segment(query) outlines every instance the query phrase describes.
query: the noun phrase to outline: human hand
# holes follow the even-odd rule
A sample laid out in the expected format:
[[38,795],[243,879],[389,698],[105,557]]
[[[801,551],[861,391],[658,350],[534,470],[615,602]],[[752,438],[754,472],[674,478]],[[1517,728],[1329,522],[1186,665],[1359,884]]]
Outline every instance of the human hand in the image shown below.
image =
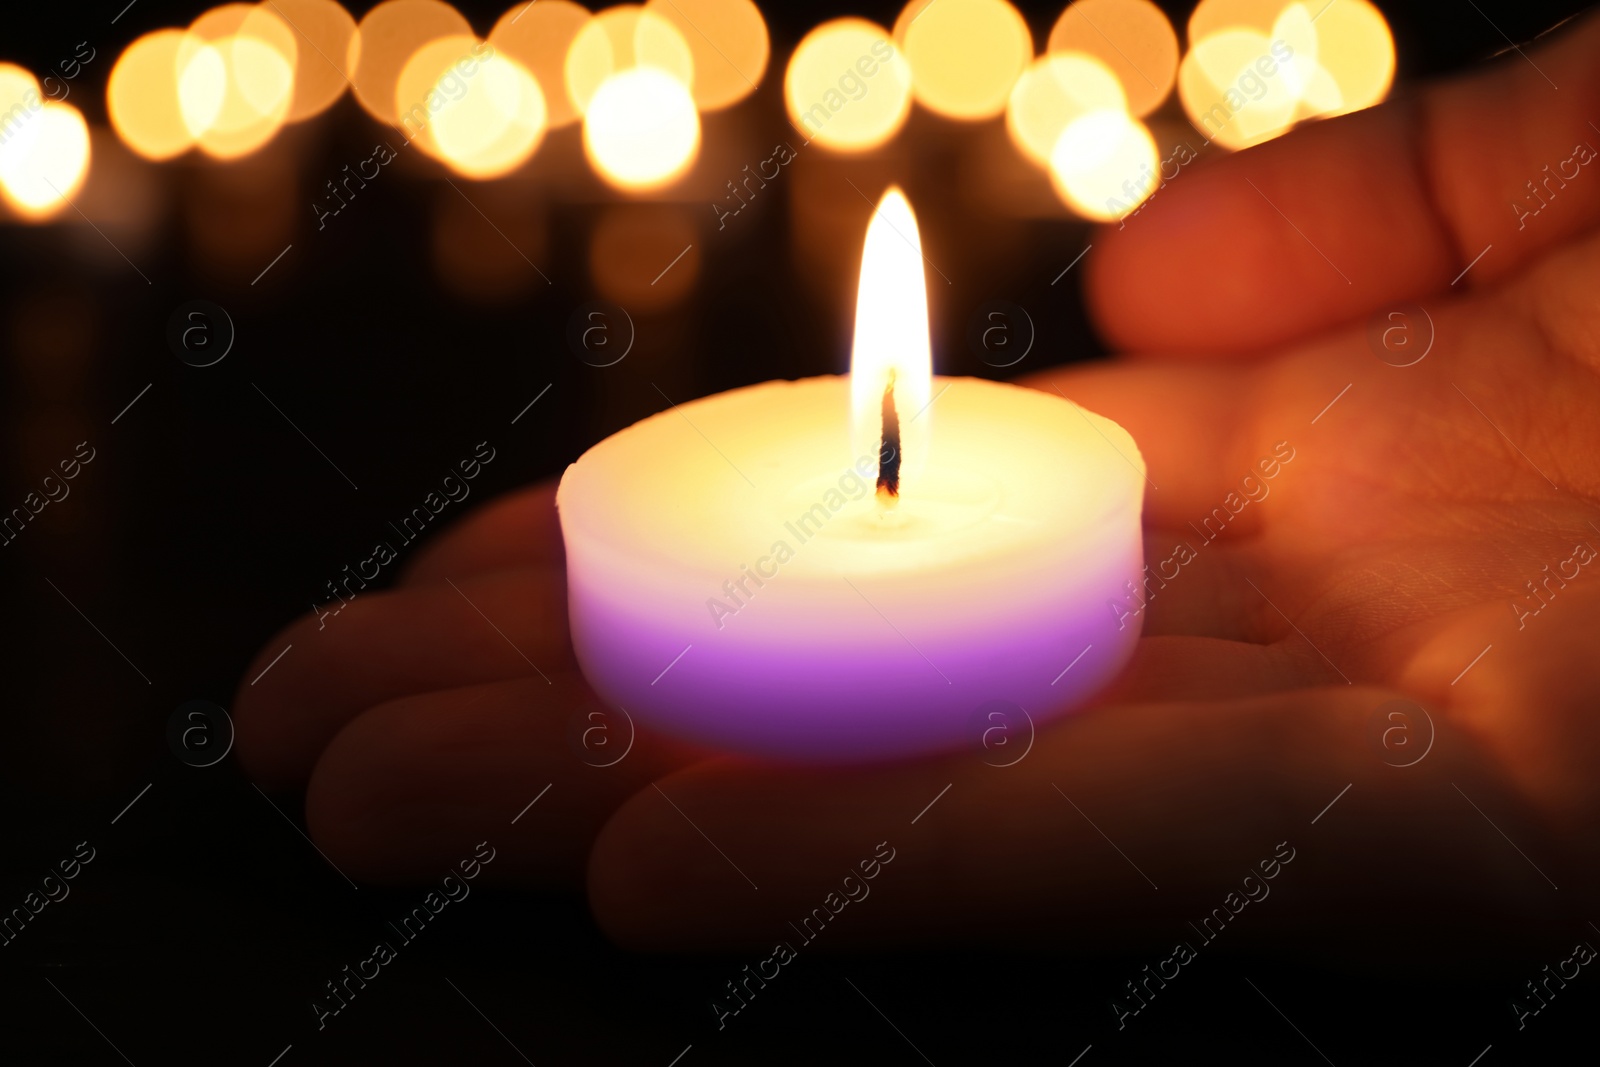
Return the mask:
[[[517,884],[580,888],[589,848],[602,823],[623,800],[661,775],[697,757],[693,748],[632,727],[594,695],[579,673],[568,640],[562,546],[554,508],[554,485],[538,485],[481,507],[419,552],[391,591],[359,593],[332,618],[302,618],[267,643],[245,675],[234,702],[239,760],[249,777],[268,790],[306,788],[306,818],[312,837],[337,867],[352,878],[381,882],[431,879],[469,853],[473,843],[490,837],[498,856],[486,879]],[[296,649],[256,683],[252,682],[291,643]]]
[[[1591,414],[1600,400],[1600,177],[1573,145],[1600,146],[1600,21],[1592,17],[1527,55],[1375,110],[1320,124],[1179,177],[1123,230],[1098,233],[1088,261],[1090,304],[1106,336],[1135,357],[1032,379],[1122,423],[1149,461],[1146,634],[1123,680],[1093,708],[1051,724],[1013,767],[974,751],[895,767],[817,771],[718,759],[681,768],[629,800],[604,828],[590,864],[591,905],[613,938],[643,947],[767,946],[784,939],[884,840],[898,856],[870,887],[883,901],[845,909],[827,943],[1109,941],[1190,936],[1186,924],[1250,893],[1280,894],[1230,938],[1235,946],[1292,932],[1296,945],[1338,948],[1455,932],[1470,913],[1477,947],[1504,923],[1585,931],[1581,916],[1558,907],[1594,885],[1593,833],[1600,818],[1595,699],[1600,693],[1600,580],[1588,573],[1600,539],[1600,433]],[[1536,216],[1526,185],[1570,160]],[[1262,881],[1282,842],[1297,861]]]
[[[600,707],[571,662],[551,490],[528,490],[477,514],[417,561],[395,593],[365,596],[237,702],[241,760],[264,786],[308,784],[308,822],[321,847],[356,878],[425,877],[504,818],[507,836],[493,874],[527,883],[578,882],[586,856],[594,911],[614,938],[643,947],[771,944],[886,840],[897,858],[874,889],[890,902],[853,909],[830,944],[865,938],[912,941],[1167,936],[1175,918],[1204,915],[1286,841],[1297,854],[1254,935],[1287,928],[1332,942],[1397,894],[1438,917],[1487,893],[1501,911],[1552,915],[1553,885],[1592,876],[1576,841],[1596,824],[1600,800],[1587,772],[1598,747],[1585,703],[1600,687],[1590,650],[1600,631],[1600,596],[1582,570],[1540,603],[1523,588],[1600,540],[1592,425],[1600,269],[1600,182],[1583,170],[1519,231],[1509,203],[1583,141],[1600,144],[1586,117],[1600,99],[1594,19],[1529,56],[1386,107],[1319,125],[1183,175],[1122,231],[1096,235],[1088,267],[1091,304],[1108,338],[1138,357],[1034,380],[1120,422],[1138,439],[1149,465],[1147,557],[1154,573],[1185,542],[1191,552],[1143,608],[1145,636],[1125,678],[1095,706],[1041,730],[1025,759],[998,769],[976,751],[884,768],[796,769],[703,754],[642,733],[630,757],[605,771],[584,765],[565,740],[573,714]],[[1376,358],[1365,321],[1408,302],[1425,303],[1437,336],[1426,359],[1401,369]],[[1422,760],[1384,745],[1373,718],[1397,698],[1425,705],[1433,721],[1408,723]],[[513,828],[508,821],[549,781],[553,792]],[[1215,541],[1200,531],[1216,507],[1228,518]]]

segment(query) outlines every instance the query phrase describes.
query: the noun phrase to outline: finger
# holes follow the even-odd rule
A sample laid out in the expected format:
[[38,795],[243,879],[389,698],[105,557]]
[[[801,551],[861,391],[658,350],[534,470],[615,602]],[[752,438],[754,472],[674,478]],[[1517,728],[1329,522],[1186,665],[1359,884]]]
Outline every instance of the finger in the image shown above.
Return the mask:
[[554,501],[556,482],[552,480],[498,498],[475,509],[439,537],[424,546],[402,571],[398,585],[407,586],[444,583],[447,577],[458,581],[470,576],[506,569],[543,566],[560,567],[565,561]]
[[[1298,454],[1294,443],[1258,427],[1263,407],[1275,418],[1282,403],[1261,404],[1260,390],[1273,380],[1255,366],[1111,361],[1032,375],[1019,383],[1069,399],[1120,424],[1134,438],[1146,469],[1143,519],[1146,530],[1144,578],[1122,609],[1142,616],[1146,633],[1192,635],[1236,639],[1264,637],[1256,621],[1261,607],[1246,581],[1244,567],[1282,487],[1298,476],[1290,469]],[[1139,462],[1106,440],[1105,455],[1085,458],[1110,464]],[[1317,374],[1305,375],[1306,403],[1323,403]]]
[[367,710],[341,731],[318,760],[306,793],[307,827],[337,868],[357,880],[393,883],[420,880],[452,864],[476,841],[489,840],[498,852],[491,876],[501,883],[579,888],[592,840],[615,807],[651,780],[698,757],[694,749],[633,728],[629,718],[605,707],[579,678],[563,677],[553,688],[530,678],[410,696]]
[[1460,274],[1457,290],[1495,283],[1549,248],[1600,221],[1600,185],[1574,147],[1600,148],[1600,130],[1589,124],[1600,111],[1600,17],[1591,17],[1522,56],[1509,56],[1487,70],[1428,88],[1416,97],[1300,129],[1272,142],[1180,174],[1122,229],[1107,228],[1097,235],[1086,282],[1089,300],[1102,332],[1116,347],[1133,351],[1234,355],[1246,353],[1393,305],[1449,289]]
[[1166,701],[1199,701],[1259,695],[1302,689],[1326,673],[1289,647],[1207,637],[1145,636],[1137,643],[1132,659],[1112,687],[1096,700],[1101,706]]
[[[395,884],[422,879],[454,862],[471,843],[490,838],[498,851],[495,880],[507,885],[580,888],[586,856],[602,825],[625,800],[657,778],[709,756],[701,749],[637,728],[628,716],[604,705],[580,679],[563,677],[552,689],[528,678],[415,695],[368,709],[343,728],[318,759],[306,792],[307,823],[315,841],[340,871],[359,881]],[[1262,646],[1206,640],[1155,639],[1141,643],[1118,697],[1152,699],[1238,687],[1295,684],[1287,670]]]
[[[1227,527],[1236,535],[1256,529],[1263,509],[1246,507],[1212,516],[1230,492],[1242,500],[1271,492],[1286,460],[1295,453],[1275,410],[1264,412],[1259,393],[1268,379],[1252,364],[1201,365],[1174,363],[1107,361],[1069,369],[1048,371],[1022,379],[1020,383],[1062,396],[1118,423],[1134,438],[1146,466],[1145,521],[1147,528],[1167,529],[1199,540],[1212,541]],[[1131,462],[1131,457],[1109,455],[1113,447],[1108,441],[1106,462]],[[1307,376],[1307,391],[1321,388],[1315,376]]]
[[[1506,831],[1538,848],[1538,838],[1478,775],[1476,752],[1443,728],[1427,759],[1399,774],[1363,742],[1365,723],[1389,693],[1339,688],[1235,702],[1136,705],[1101,709],[1042,732],[1033,753],[1010,768],[987,767],[965,757],[873,769],[801,770],[730,760],[701,763],[675,773],[627,801],[602,831],[589,864],[591,906],[607,934],[625,945],[650,949],[801,945],[816,935],[796,924],[837,911],[845,921],[824,936],[829,947],[916,940],[936,930],[947,942],[1149,940],[1169,944],[1232,895],[1251,891],[1243,876],[1267,882],[1260,864],[1293,853],[1268,890],[1295,887],[1245,933],[1227,935],[1236,947],[1300,926],[1299,943],[1314,949],[1340,945],[1365,920],[1368,938],[1376,932],[1362,899],[1431,897],[1426,923],[1458,915],[1463,884],[1483,890],[1471,911],[1487,930],[1493,917],[1514,924],[1550,892],[1450,785],[1459,782],[1504,820]],[[873,898],[847,910],[838,904],[887,852],[895,855],[868,885]],[[1417,850],[1421,839],[1452,841],[1452,850]],[[1403,922],[1420,921],[1403,903]]]
[[410,694],[529,676],[539,684],[576,669],[566,635],[565,585],[560,573],[529,569],[398,591],[358,595],[336,614],[302,619],[265,646],[242,683],[234,705],[241,763],[251,778],[271,789],[303,784],[321,750],[351,718],[372,706]]
[[[1593,559],[1598,538],[1580,536],[1581,545],[1562,554],[1533,593],[1514,589],[1503,599],[1462,611],[1424,640],[1406,648],[1400,676],[1407,688],[1449,709],[1456,722],[1500,751],[1507,773],[1535,808],[1559,824],[1572,840],[1591,840],[1600,822],[1600,787],[1593,772],[1600,755],[1600,718],[1594,714],[1600,688],[1593,666],[1595,648],[1600,640],[1600,590],[1583,587],[1576,559]],[[1564,580],[1562,570],[1579,580]]]

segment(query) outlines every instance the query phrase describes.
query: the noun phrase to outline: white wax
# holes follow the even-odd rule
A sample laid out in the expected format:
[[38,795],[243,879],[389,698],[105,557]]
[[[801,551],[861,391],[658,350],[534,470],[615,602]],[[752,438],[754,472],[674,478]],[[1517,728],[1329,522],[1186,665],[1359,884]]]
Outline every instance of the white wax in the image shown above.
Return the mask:
[[1132,598],[1143,580],[1141,517],[1145,466],[1134,441],[1119,425],[1052,394],[974,378],[934,378],[927,449],[890,512],[874,498],[877,456],[851,456],[850,384],[844,376],[774,381],[694,401],[649,417],[594,446],[566,471],[556,496],[566,549],[572,639],[584,675],[604,699],[658,730],[733,751],[808,761],[852,762],[910,755],[992,741],[991,701],[1017,706],[1035,726],[1080,705],[1113,678],[1131,654],[1142,616]]

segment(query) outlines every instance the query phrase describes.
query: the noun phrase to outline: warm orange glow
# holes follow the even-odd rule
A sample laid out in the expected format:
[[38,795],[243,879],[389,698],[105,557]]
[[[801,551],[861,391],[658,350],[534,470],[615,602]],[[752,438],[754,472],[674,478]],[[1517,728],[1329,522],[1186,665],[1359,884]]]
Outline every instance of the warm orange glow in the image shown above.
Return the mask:
[[38,127],[35,120],[40,116],[44,102],[39,83],[28,69],[9,63],[0,63],[0,170],[18,164],[27,156],[38,137]]
[[335,103],[348,87],[351,70],[347,61],[356,29],[355,19],[335,0],[262,0],[261,6],[278,15],[293,31],[298,49],[294,91],[287,122],[299,122],[319,114]]
[[727,107],[751,94],[762,79],[769,57],[770,47],[766,24],[753,0],[647,0],[645,8],[671,22],[679,31],[692,53],[694,69],[693,96],[701,110],[712,111]]
[[[184,128],[185,147],[193,146],[202,132],[212,127],[218,118],[228,91],[228,72],[226,62],[217,48],[185,32],[178,31],[171,68],[146,71],[154,83],[169,80],[176,73],[175,89],[179,118]],[[129,107],[137,106],[137,99]]]
[[1317,61],[1337,88],[1338,98],[1329,108],[1316,110],[1314,114],[1339,114],[1372,106],[1384,100],[1392,84],[1396,62],[1393,38],[1386,22],[1377,8],[1363,0],[1341,0],[1318,15],[1314,24],[1318,42]]
[[1006,113],[1007,128],[1013,142],[1025,157],[1043,167],[1048,166],[1051,153],[1062,132],[1070,122],[1093,111],[1102,110],[1123,111],[1127,105],[1122,84],[1112,70],[1094,56],[1072,52],[1061,52],[1039,57],[1018,80],[1011,94]]
[[[1278,15],[1268,33],[1271,43],[1279,44],[1282,50],[1290,53],[1290,58],[1281,64],[1279,75],[1282,85],[1274,91],[1278,95],[1287,94],[1293,101],[1297,115],[1327,110],[1337,106],[1340,100],[1339,88],[1318,61],[1320,35],[1313,21],[1311,13],[1303,4],[1289,3]],[[1222,77],[1225,72],[1218,70],[1209,70],[1213,77]]]
[[895,26],[894,39],[904,51],[911,65],[914,97],[920,104],[946,117],[965,120],[980,120],[1001,114],[1016,80],[1033,57],[1032,39],[1025,20],[1007,0],[913,0],[903,10]]
[[475,188],[468,199],[442,182],[435,191],[430,228],[435,288],[475,305],[502,306],[526,297],[534,290],[548,287],[534,263],[547,263],[549,204],[518,183],[494,183]]
[[434,139],[434,125],[438,116],[462,98],[479,72],[479,61],[472,50],[481,43],[469,33],[436,38],[421,46],[407,59],[398,76],[394,93],[400,131],[429,157],[442,158]]
[[[298,48],[293,31],[271,9],[235,2],[209,10],[191,24],[188,35],[179,43],[176,69],[178,74],[180,107],[189,130],[206,154],[223,159],[238,158],[259,148],[270,140],[286,120],[293,99]],[[220,79],[220,104],[216,104]]]
[[245,32],[220,42],[218,49],[229,63],[231,77],[238,95],[255,115],[263,117],[281,115],[286,119],[294,94],[295,58],[263,38]]
[[607,206],[592,229],[589,246],[589,275],[597,293],[627,309],[630,314],[648,314],[675,305],[688,296],[698,281],[701,258],[700,244],[687,206],[673,203],[634,202]]
[[564,70],[567,54],[574,39],[592,17],[586,8],[568,0],[521,0],[500,18],[489,35],[488,43],[523,66],[538,82],[545,100],[548,126],[553,129],[570,123],[582,116],[567,92]]
[[448,4],[435,0],[386,0],[367,13],[358,25],[346,57],[346,70],[350,73],[356,97],[361,106],[381,122],[391,126],[399,126],[401,112],[424,102],[421,98],[408,100],[403,109],[396,106],[397,86],[401,72],[414,54],[432,40],[452,36],[471,36],[472,30],[466,19]]
[[195,131],[202,152],[220,159],[238,158],[263,146],[273,137],[286,119],[293,90],[293,69],[280,52],[259,38],[241,35],[219,40],[211,48],[222,61],[226,83],[223,92],[222,105],[210,125]]
[[[0,150],[0,192],[8,204],[25,217],[35,219],[46,218],[67,207],[67,199],[75,195],[87,176],[90,159],[90,145],[87,125],[77,109],[63,102],[47,101],[27,119],[29,134],[8,142]],[[23,150],[12,152],[13,144]]]
[[609,76],[589,99],[583,130],[585,150],[594,168],[611,184],[628,191],[648,191],[670,184],[686,173],[697,155],[700,141],[699,117],[688,88],[676,76],[653,65],[633,66]]
[[606,9],[587,22],[574,39],[564,65],[564,77],[569,97],[580,113],[586,112],[592,98],[603,83],[614,74],[639,67],[649,66],[666,72],[689,90],[693,88],[695,76],[693,53],[677,27],[659,15],[636,4],[625,4]]
[[1191,50],[1197,42],[1228,29],[1252,29],[1264,33],[1269,32],[1279,16],[1291,0],[1201,0],[1190,16],[1187,27],[1187,37]]
[[898,187],[891,186],[883,195],[868,226],[861,261],[851,359],[851,456],[878,455],[882,437],[884,392],[891,384],[901,432],[902,480],[915,475],[926,455],[932,393],[932,368],[926,288],[919,229],[910,204]]
[[0,62],[0,100],[8,109],[16,104],[21,103],[30,91],[36,95],[42,95],[39,83],[32,73],[25,68],[9,62]]
[[[1395,72],[1394,44],[1386,21],[1368,0],[1339,0],[1335,3],[1287,3],[1283,0],[1203,0],[1190,19],[1190,38],[1195,44],[1180,73],[1180,92],[1192,120],[1209,114],[1204,133],[1228,147],[1240,148],[1278,136],[1300,120],[1344,113],[1377,104],[1386,96]],[[1212,129],[1231,108],[1233,120],[1215,134]],[[1268,84],[1264,95],[1254,83],[1258,79]]]
[[[287,69],[292,100],[292,83],[298,64],[299,49],[296,34],[272,7],[240,3],[229,3],[206,11],[189,26],[190,35],[217,48],[230,68],[229,76],[235,83],[235,89],[249,107],[258,114],[267,114],[279,108],[285,92],[283,71]],[[230,55],[231,44],[246,40],[265,47],[259,50],[248,46],[239,56]],[[276,53],[276,59],[266,59],[266,52]],[[230,106],[225,100],[224,110]]]
[[1095,57],[1114,73],[1126,94],[1128,110],[1136,116],[1144,116],[1160,105],[1174,88],[1179,62],[1179,47],[1176,33],[1162,10],[1148,0],[1075,0],[1061,13],[1048,40],[1048,52],[1080,52]]
[[791,57],[785,74],[784,95],[790,119],[809,141],[843,152],[862,152],[889,141],[903,126],[911,108],[912,68],[883,27],[859,18],[841,18],[819,25],[803,38]]
[[1298,49],[1282,39],[1271,39],[1256,30],[1238,28],[1218,32],[1200,41],[1183,60],[1179,74],[1179,95],[1190,121],[1206,139],[1229,148],[1242,148],[1279,136],[1293,124],[1298,103],[1298,92],[1304,83],[1299,73],[1308,65],[1304,40]]
[[1089,219],[1112,220],[1126,215],[1151,195],[1157,187],[1158,152],[1151,134],[1142,123],[1119,110],[1099,110],[1074,120],[1063,130],[1050,155],[1050,172],[1056,191],[1069,208]]
[[[515,60],[496,54],[485,59],[460,96],[443,106],[431,127],[432,138],[441,157],[459,174],[481,180],[496,178],[514,170],[534,154],[545,132],[546,110],[543,93],[535,79]],[[453,84],[449,73],[444,74],[440,89]]]

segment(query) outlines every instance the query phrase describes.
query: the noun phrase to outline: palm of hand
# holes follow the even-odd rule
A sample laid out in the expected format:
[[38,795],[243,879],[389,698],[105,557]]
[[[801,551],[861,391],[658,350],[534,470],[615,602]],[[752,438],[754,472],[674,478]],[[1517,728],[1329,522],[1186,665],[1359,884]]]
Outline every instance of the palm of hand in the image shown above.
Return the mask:
[[[280,786],[309,781],[308,820],[322,847],[357,877],[419,877],[487,835],[506,841],[497,876],[572,883],[587,869],[592,904],[614,936],[645,945],[770,940],[785,917],[806,912],[879,839],[902,842],[900,904],[877,914],[876,936],[1005,938],[1011,928],[1121,936],[1212,905],[1281,840],[1305,842],[1298,876],[1319,887],[1314,923],[1331,932],[1360,919],[1359,901],[1401,883],[1447,907],[1492,885],[1505,909],[1547,909],[1556,881],[1590,878],[1593,861],[1570,843],[1600,817],[1600,788],[1587,773],[1598,740],[1588,704],[1599,689],[1600,586],[1585,566],[1600,541],[1594,411],[1599,358],[1600,180],[1585,175],[1524,232],[1503,198],[1580,135],[1582,100],[1600,100],[1592,22],[1536,55],[1569,92],[1550,105],[1538,74],[1513,66],[1435,91],[1429,98],[1313,128],[1183,178],[1095,254],[1090,295],[1106,331],[1127,348],[1179,355],[1049,374],[1038,381],[1127,426],[1149,460],[1146,631],[1132,668],[1096,708],[1043,729],[1027,759],[999,769],[970,753],[894,767],[833,772],[790,770],[719,758],[647,736],[615,767],[587,765],[567,743],[571,718],[597,706],[567,648],[559,544],[547,486],[510,498],[472,517],[417,560],[398,592],[364,598],[261,691],[246,688],[238,704],[242,757],[257,780]],[[1375,313],[1428,353],[1405,368],[1386,363],[1359,322]],[[1508,128],[1537,148],[1497,151]],[[1385,313],[1413,301],[1428,312],[1394,320]],[[1269,353],[1245,362],[1213,353],[1253,349]],[[1409,719],[1387,716],[1393,700],[1410,701]],[[1226,245],[1236,260],[1224,273],[1213,249]],[[517,814],[549,782],[549,800]],[[1487,244],[1462,283],[1448,282]]]

